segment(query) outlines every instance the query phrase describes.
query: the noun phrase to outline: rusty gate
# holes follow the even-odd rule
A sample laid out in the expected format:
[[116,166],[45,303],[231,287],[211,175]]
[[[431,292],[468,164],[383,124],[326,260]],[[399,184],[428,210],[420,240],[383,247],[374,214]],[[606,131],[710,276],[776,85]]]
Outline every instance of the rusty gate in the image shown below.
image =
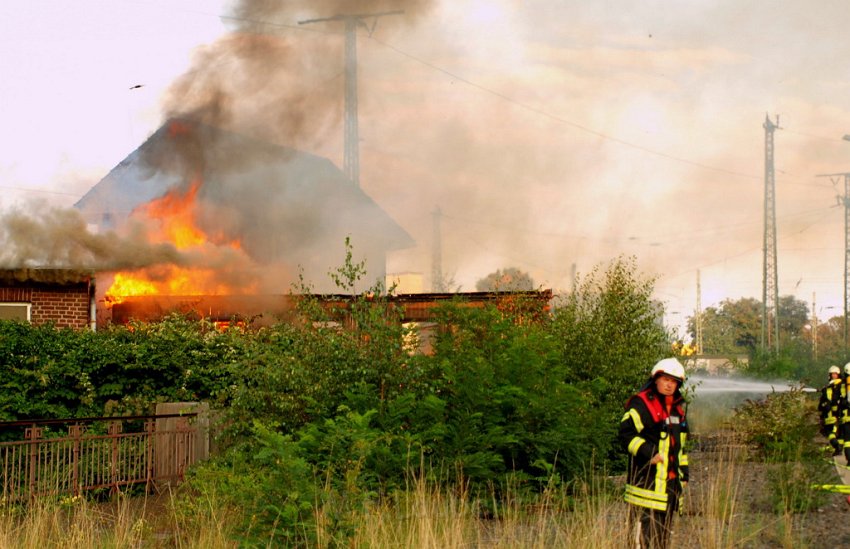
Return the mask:
[[198,436],[197,413],[136,416],[0,422],[0,466],[2,470],[2,501],[17,501],[41,495],[67,494],[76,496],[87,490],[108,489],[114,493],[127,486],[144,484],[146,491],[164,483],[178,483],[183,480],[187,467],[197,461],[196,440]]

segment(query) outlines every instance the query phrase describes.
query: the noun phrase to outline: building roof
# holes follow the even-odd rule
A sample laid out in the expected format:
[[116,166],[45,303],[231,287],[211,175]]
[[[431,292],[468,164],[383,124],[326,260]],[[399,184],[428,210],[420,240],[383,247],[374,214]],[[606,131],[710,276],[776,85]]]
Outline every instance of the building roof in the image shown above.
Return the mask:
[[14,285],[32,283],[59,285],[68,285],[93,282],[95,278],[93,271],[73,269],[47,268],[21,268],[19,269],[0,269],[0,284],[7,285]]
[[354,246],[365,241],[388,251],[414,246],[414,240],[368,196],[328,159],[186,119],[170,119],[131,154],[114,168],[75,204],[89,222],[108,228],[114,227],[139,207],[174,190],[186,192],[200,180],[195,199],[204,205],[195,221],[208,234],[218,234],[224,239],[239,238],[245,251],[254,258],[265,258],[293,250],[307,250],[330,240],[339,242],[351,235]]

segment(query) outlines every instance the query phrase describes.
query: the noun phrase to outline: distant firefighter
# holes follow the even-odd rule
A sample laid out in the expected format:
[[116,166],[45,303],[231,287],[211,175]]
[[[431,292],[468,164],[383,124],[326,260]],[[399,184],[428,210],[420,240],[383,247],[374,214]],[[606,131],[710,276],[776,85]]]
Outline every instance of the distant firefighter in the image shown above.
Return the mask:
[[841,377],[841,372],[838,366],[833,365],[828,370],[828,384],[822,388],[818,406],[820,417],[821,434],[826,437],[833,450],[833,456],[838,455],[843,451],[844,441],[839,435],[839,409],[841,400],[841,394],[846,392]]

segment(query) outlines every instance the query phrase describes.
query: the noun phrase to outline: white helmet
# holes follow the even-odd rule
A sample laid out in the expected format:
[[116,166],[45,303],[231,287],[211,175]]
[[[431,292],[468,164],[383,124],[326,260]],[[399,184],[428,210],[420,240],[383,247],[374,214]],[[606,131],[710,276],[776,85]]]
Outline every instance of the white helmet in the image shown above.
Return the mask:
[[653,378],[662,373],[675,378],[680,382],[684,382],[685,378],[685,373],[684,368],[680,362],[675,358],[667,358],[661,360],[654,365],[651,371],[651,377]]
[[[839,374],[842,372],[841,371],[838,366],[833,365],[829,368],[828,373],[829,374]],[[846,366],[845,367],[845,371],[849,365],[850,367],[850,363]]]
[[845,363],[844,370],[845,374],[850,375],[850,363],[849,361],[846,365]]

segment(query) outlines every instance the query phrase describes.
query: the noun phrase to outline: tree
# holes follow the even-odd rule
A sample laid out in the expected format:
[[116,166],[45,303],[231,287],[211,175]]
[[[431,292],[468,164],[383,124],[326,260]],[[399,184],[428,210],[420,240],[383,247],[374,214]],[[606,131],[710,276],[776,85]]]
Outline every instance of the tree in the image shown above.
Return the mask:
[[530,291],[535,289],[535,285],[529,274],[522,271],[517,268],[512,267],[502,270],[500,269],[479,280],[476,284],[476,291],[489,291],[493,292],[506,291]]
[[787,342],[802,342],[806,334],[806,329],[809,322],[809,307],[807,303],[798,299],[791,295],[786,295],[779,298],[778,306],[780,341],[780,345],[784,345]]
[[[728,299],[721,302],[720,307],[708,307],[702,313],[702,328],[703,352],[707,354],[736,355],[743,353],[749,353],[755,349],[759,343],[761,335],[761,302],[753,298],[742,298],[737,300]],[[688,321],[688,330],[693,338],[696,338],[695,321],[692,316]]]
[[844,355],[844,318],[842,314],[841,316],[834,316],[825,322],[819,323],[817,329],[818,358],[824,358],[837,365],[843,361]]
[[[703,353],[716,354],[731,356],[746,353],[749,357],[747,372],[753,375],[786,379],[813,379],[822,368],[814,359],[808,304],[790,295],[780,297],[778,304],[779,352],[761,348],[762,303],[754,298],[743,298],[736,300],[724,300],[719,307],[709,307],[702,312],[703,340]],[[832,361],[837,359],[834,353],[835,347],[834,326],[828,323],[819,329],[818,339],[826,342],[826,347],[818,350],[819,359]],[[695,335],[695,318],[688,318],[688,328],[691,335]]]
[[[610,263],[604,271],[599,266],[576,282],[575,290],[553,311],[552,333],[559,346],[558,362],[566,365],[567,383],[591,396],[593,413],[587,416],[587,429],[597,434],[597,438],[608,441],[613,440],[623,412],[623,403],[648,379],[651,368],[659,359],[670,356],[672,337],[658,320],[663,311],[652,297],[655,279],[642,277],[637,270],[634,259],[619,258]],[[613,451],[614,459],[623,459],[620,455]]]

